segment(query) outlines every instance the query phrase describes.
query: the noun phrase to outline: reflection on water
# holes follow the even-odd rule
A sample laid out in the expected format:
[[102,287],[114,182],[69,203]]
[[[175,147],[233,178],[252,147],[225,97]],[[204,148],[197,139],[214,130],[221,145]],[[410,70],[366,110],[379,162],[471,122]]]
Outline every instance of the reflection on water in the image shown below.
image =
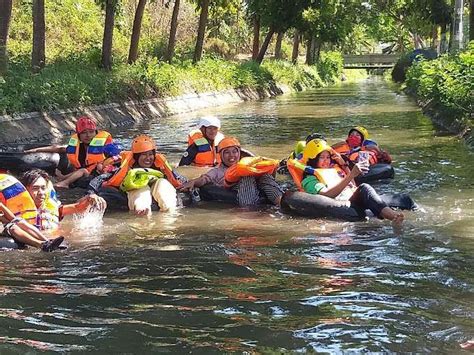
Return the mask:
[[382,82],[373,81],[357,85],[348,85],[162,119],[116,134],[126,146],[137,131],[150,132],[171,161],[176,162],[185,145],[186,134],[200,114],[216,113],[222,118],[224,133],[237,136],[247,148],[268,157],[283,158],[296,142],[312,131],[322,132],[333,142],[343,139],[351,125],[364,124],[374,138],[395,157],[396,178],[392,183],[376,185],[381,192],[408,191],[421,204],[426,212],[410,213],[399,235],[386,222],[373,219],[367,222],[351,223],[288,217],[271,207],[252,211],[216,204],[202,204],[200,208],[184,208],[172,214],[155,213],[151,218],[136,218],[124,213],[107,214],[101,227],[93,228],[95,215],[88,215],[76,221],[67,218],[63,227],[70,247],[66,252],[42,253],[32,250],[0,253],[0,351],[19,353],[38,351],[151,352],[232,352],[319,351],[459,352],[459,344],[474,337],[473,266],[474,205],[472,156],[452,137],[438,135],[430,123],[406,97],[393,91]]

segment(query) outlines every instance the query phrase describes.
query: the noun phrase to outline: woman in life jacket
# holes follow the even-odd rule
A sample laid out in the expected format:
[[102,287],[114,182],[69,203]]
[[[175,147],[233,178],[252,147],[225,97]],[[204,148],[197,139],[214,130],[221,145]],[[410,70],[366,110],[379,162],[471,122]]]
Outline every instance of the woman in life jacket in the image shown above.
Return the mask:
[[30,222],[36,218],[36,212],[34,204],[26,189],[17,179],[10,175],[4,174],[0,174],[0,221],[3,226],[2,236],[13,238],[16,242],[36,247],[44,251],[52,251],[58,248],[64,240],[62,236],[52,239],[48,238]]
[[225,136],[220,132],[221,124],[220,120],[216,117],[212,116],[201,117],[198,126],[200,127],[190,132],[188,136],[188,147],[184,153],[178,165],[181,166],[191,165],[205,167],[214,167],[220,163],[220,158],[217,149],[218,144]]
[[332,148],[323,140],[313,140],[306,145],[301,162],[308,167],[300,176],[300,182],[297,174],[292,174],[296,184],[301,186],[302,190],[311,194],[318,194],[343,201],[347,201],[349,205],[358,211],[358,213],[365,215],[365,210],[368,209],[377,217],[390,220],[399,223],[403,221],[404,217],[403,213],[396,211],[391,208],[382,200],[373,187],[365,183],[355,187],[354,179],[362,173],[367,171],[367,167],[359,163],[355,163],[353,167],[348,174],[341,169],[334,168],[334,163],[331,159]]
[[369,132],[365,127],[358,126],[351,128],[345,141],[337,143],[332,146],[334,150],[353,163],[358,162],[358,155],[359,151],[369,151],[369,161],[370,165],[374,165],[380,163],[390,164],[392,162],[392,158],[387,152],[380,149],[376,142],[369,139]]
[[59,181],[54,186],[61,188],[77,187],[86,188],[91,179],[95,176],[101,173],[102,163],[106,158],[119,154],[120,150],[116,144],[114,144],[111,134],[105,131],[98,131],[96,123],[90,118],[86,116],[81,116],[76,122],[75,129],[76,133],[71,136],[67,145],[63,146],[55,145],[30,149],[25,151],[25,153],[47,152],[54,153],[62,153],[67,155],[70,166],[70,172],[64,176],[59,170],[56,170],[56,176]]
[[[154,199],[162,212],[176,210],[177,204],[177,195],[176,188],[181,187],[181,177],[172,170],[164,155],[157,153],[156,145],[153,139],[146,135],[139,135],[132,140],[131,151],[120,152],[120,156],[112,159],[114,164],[119,164],[119,167],[115,169],[112,176],[102,183],[102,187],[114,187],[127,194],[128,206],[129,210],[138,215],[147,216],[151,214],[151,207]],[[109,170],[110,165],[103,168]]]
[[188,181],[182,185],[181,190],[191,190],[209,184],[219,187],[223,187],[235,191],[238,205],[242,207],[257,205],[262,194],[271,204],[279,205],[282,197],[282,190],[275,180],[272,174],[274,173],[278,165],[279,161],[258,157],[246,157],[241,159],[241,147],[239,142],[236,138],[230,137],[226,137],[219,143],[218,150],[221,160],[220,164],[206,173],[195,179]]
[[33,201],[36,209],[36,217],[33,223],[39,230],[53,232],[59,228],[59,223],[65,216],[79,213],[83,213],[92,207],[103,212],[106,208],[106,204],[105,200],[95,194],[89,194],[79,199],[76,203],[63,205],[58,199],[49,175],[44,171],[40,169],[33,169],[21,175],[20,180],[25,187]]

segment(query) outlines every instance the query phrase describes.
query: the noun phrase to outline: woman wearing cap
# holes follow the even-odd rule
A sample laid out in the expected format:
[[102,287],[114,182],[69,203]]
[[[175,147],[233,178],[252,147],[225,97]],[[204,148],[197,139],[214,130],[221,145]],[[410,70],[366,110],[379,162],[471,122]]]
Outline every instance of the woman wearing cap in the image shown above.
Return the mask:
[[[219,165],[196,179],[191,180],[183,184],[181,190],[189,190],[209,184],[234,190],[236,193],[237,202],[239,206],[250,206],[258,204],[261,192],[272,204],[279,205],[282,194],[282,189],[276,182],[272,175],[267,172],[274,171],[279,163],[277,160],[272,160],[256,157],[248,157],[241,160],[241,149],[239,141],[235,138],[231,137],[227,137],[222,139],[218,146],[218,150],[221,161]],[[249,159],[249,165],[241,161],[245,159]]]
[[390,164],[392,160],[391,156],[385,151],[381,150],[378,146],[376,142],[369,139],[369,132],[365,127],[357,126],[350,129],[347,139],[345,141],[337,143],[332,146],[334,150],[344,156],[350,161],[354,163],[358,161],[358,155],[359,151],[369,151],[369,161],[370,165],[374,165],[378,163],[383,163]]
[[377,217],[391,220],[395,222],[402,222],[404,218],[403,213],[394,210],[386,204],[373,188],[373,187],[365,183],[356,187],[353,179],[368,169],[360,163],[355,164],[348,174],[342,168],[343,162],[329,145],[324,140],[316,139],[309,142],[305,147],[301,160],[288,160],[288,168],[299,190],[312,194],[317,194],[343,201],[348,201],[353,208],[357,210],[359,214],[365,216],[365,210],[368,209]]
[[139,215],[147,215],[151,214],[151,206],[154,199],[157,202],[161,211],[167,211],[175,209],[177,205],[177,196],[176,189],[182,185],[178,180],[178,176],[173,172],[164,155],[157,153],[155,143],[151,137],[144,135],[139,135],[132,140],[131,151],[121,151],[119,161],[120,165],[113,175],[107,181],[103,183],[103,187],[113,187],[127,193],[128,203],[129,210]]
[[191,165],[203,167],[214,167],[220,162],[220,158],[217,152],[217,147],[219,143],[225,136],[220,132],[221,122],[217,117],[211,116],[201,117],[199,124],[199,128],[190,132],[188,136],[188,146],[179,163],[179,166]]
[[73,171],[66,175],[64,175],[57,170],[56,173],[60,181],[56,185],[56,187],[67,188],[71,185],[85,188],[88,184],[90,179],[89,175],[95,172],[96,169],[100,171],[102,167],[102,162],[108,157],[116,155],[120,153],[120,149],[114,144],[111,134],[105,131],[98,131],[96,124],[92,119],[86,116],[81,116],[76,123],[76,133],[71,136],[67,146],[60,146],[56,145],[45,147],[34,148],[24,152],[29,153],[43,152],[60,153],[66,153]]

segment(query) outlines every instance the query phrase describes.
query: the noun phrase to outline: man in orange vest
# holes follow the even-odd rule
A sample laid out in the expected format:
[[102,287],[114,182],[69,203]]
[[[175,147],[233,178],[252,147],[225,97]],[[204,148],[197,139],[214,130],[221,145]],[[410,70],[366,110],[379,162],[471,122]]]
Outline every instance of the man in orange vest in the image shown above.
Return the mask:
[[205,167],[214,167],[220,162],[220,158],[217,152],[217,147],[219,143],[225,136],[219,131],[221,127],[221,122],[217,117],[211,116],[201,117],[198,126],[200,127],[190,132],[188,136],[188,148],[184,153],[179,163],[179,166],[191,165]]
[[92,178],[90,175],[95,175],[96,171],[100,172],[102,168],[102,163],[106,158],[120,154],[120,149],[114,144],[112,136],[107,131],[98,131],[96,124],[90,117],[82,116],[76,121],[76,133],[72,135],[67,146],[55,145],[30,149],[25,151],[25,153],[47,152],[54,153],[62,153],[67,155],[72,171],[64,176],[59,170],[55,171],[59,181],[55,186],[60,188],[77,187],[86,188]]

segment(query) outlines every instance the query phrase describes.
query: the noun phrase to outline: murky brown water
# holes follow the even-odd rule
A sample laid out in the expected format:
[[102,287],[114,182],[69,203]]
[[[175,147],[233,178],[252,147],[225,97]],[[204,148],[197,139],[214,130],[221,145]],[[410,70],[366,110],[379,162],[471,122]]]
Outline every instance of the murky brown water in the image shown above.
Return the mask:
[[[304,351],[335,352],[340,351],[459,352],[459,343],[474,337],[473,306],[474,197],[473,158],[455,138],[438,134],[430,122],[407,97],[398,94],[381,81],[360,82],[258,102],[253,102],[163,119],[116,134],[126,147],[135,133],[143,131],[155,137],[160,148],[175,163],[185,146],[186,134],[201,114],[217,114],[222,119],[224,133],[238,137],[246,148],[268,157],[283,158],[297,141],[312,131],[324,132],[331,142],[341,140],[352,125],[365,124],[372,136],[395,157],[396,177],[392,183],[376,185],[380,192],[409,191],[426,212],[409,212],[402,232],[395,232],[388,223],[376,220],[352,223],[289,217],[272,208],[248,211],[211,204],[179,210],[175,215],[157,213],[149,220],[118,213],[107,215],[102,226],[93,230],[73,228],[67,252],[45,254],[31,250],[0,253],[0,352],[53,351],[138,352],[241,352]],[[72,220],[67,220],[64,229],[72,230]],[[91,220],[82,227],[94,224]]]

